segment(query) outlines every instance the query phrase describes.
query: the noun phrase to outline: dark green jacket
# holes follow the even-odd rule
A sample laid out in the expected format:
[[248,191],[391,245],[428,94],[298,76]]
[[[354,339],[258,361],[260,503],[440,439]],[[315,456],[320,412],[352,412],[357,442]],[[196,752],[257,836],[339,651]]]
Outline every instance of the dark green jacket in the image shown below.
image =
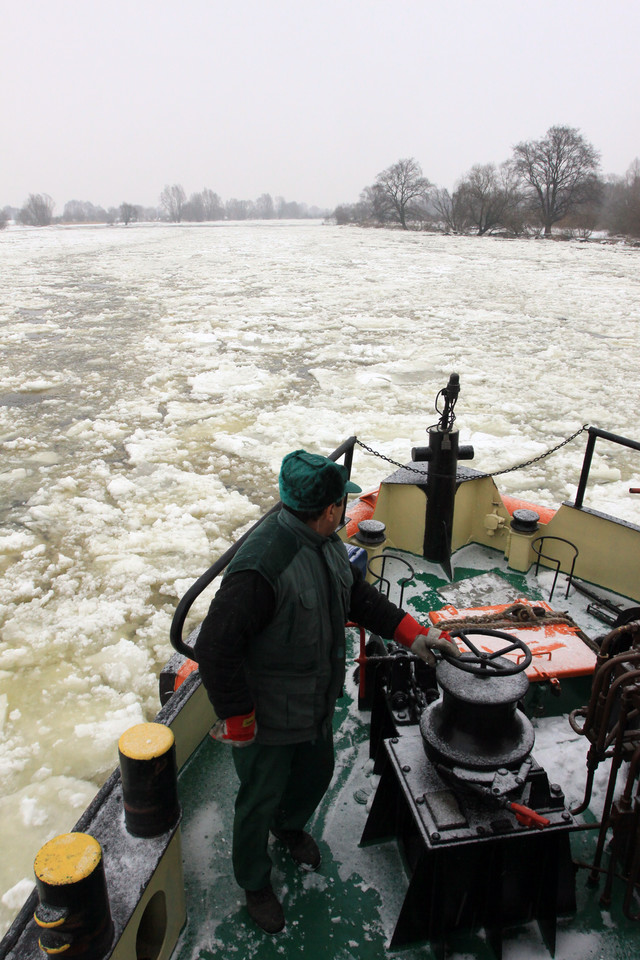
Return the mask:
[[345,676],[345,642],[344,625],[348,617],[353,575],[344,544],[336,534],[324,538],[284,509],[265,521],[239,551],[228,567],[227,575],[253,569],[268,581],[275,595],[275,609],[272,619],[253,639],[247,651],[245,673],[255,707],[259,741],[263,743],[302,742],[315,739],[326,724],[330,723]]
[[344,673],[344,623],[349,620],[390,639],[405,613],[364,580],[361,573],[347,562],[346,550],[337,537],[318,537],[312,530],[283,509],[280,514],[268,517],[246,541],[231,562],[200,629],[193,651],[203,682],[218,717],[223,718],[246,714],[256,707],[259,743],[295,743],[314,738],[333,714],[336,697],[340,694]]

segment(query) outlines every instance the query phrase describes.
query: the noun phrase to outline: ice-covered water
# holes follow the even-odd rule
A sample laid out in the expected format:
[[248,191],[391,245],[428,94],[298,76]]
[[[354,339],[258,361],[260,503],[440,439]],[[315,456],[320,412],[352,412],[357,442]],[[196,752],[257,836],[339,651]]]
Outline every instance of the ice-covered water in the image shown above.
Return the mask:
[[[0,577],[0,923],[3,927],[20,904],[35,852],[48,837],[70,827],[115,762],[117,737],[125,728],[157,712],[156,675],[169,654],[168,631],[177,600],[191,583],[275,497],[277,469],[283,453],[300,446],[327,453],[349,434],[402,461],[435,419],[433,399],[455,369],[463,385],[457,411],[463,442],[474,442],[478,469],[493,470],[536,456],[586,423],[638,438],[640,251],[619,246],[462,238],[338,228],[314,222],[197,226],[15,230],[0,232]],[[552,506],[574,492],[585,443],[576,440],[551,458],[501,480],[504,491]],[[595,457],[587,501],[640,523],[640,498],[627,493],[640,479],[638,458],[602,444]],[[366,487],[379,479],[379,462],[360,451],[355,466]],[[207,607],[205,597],[192,612],[195,621]]]

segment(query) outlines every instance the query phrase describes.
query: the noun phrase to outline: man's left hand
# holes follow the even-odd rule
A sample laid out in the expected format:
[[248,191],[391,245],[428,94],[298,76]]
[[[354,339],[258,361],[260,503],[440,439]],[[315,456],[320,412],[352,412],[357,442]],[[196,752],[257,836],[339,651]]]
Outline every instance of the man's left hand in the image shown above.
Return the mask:
[[408,613],[399,624],[394,634],[394,639],[408,648],[412,652],[431,666],[435,666],[436,662],[433,650],[437,650],[444,654],[455,658],[460,656],[460,651],[447,632],[439,630],[433,627],[424,627]]
[[440,631],[432,627],[416,635],[410,647],[411,652],[419,657],[431,666],[435,666],[436,660],[432,651],[435,649],[446,656],[456,657],[460,657],[460,651],[449,635],[446,631]]

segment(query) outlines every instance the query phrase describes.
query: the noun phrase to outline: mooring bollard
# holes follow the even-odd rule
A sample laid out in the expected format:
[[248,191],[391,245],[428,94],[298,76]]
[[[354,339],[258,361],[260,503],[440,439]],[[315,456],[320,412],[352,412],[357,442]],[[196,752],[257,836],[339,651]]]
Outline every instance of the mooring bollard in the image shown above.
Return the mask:
[[127,829],[134,837],[152,837],[163,833],[175,825],[180,815],[177,785],[177,770],[174,735],[166,725],[155,723],[146,723],[133,726],[121,736],[118,744],[122,785],[125,822]]
[[103,957],[110,945],[114,933],[105,878],[101,846],[92,836],[82,833],[70,833],[58,836],[47,842],[39,851],[34,862],[36,885],[40,902],[34,914],[35,921],[41,929],[39,947],[49,956],[62,954],[66,957],[93,960]]

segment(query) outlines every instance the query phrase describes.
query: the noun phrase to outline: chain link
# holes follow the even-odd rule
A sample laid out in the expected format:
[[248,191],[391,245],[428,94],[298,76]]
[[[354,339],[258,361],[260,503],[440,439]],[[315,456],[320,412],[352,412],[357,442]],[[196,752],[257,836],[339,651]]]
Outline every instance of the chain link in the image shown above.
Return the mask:
[[[552,448],[543,453],[524,462],[516,465],[489,473],[480,472],[474,476],[456,474],[456,479],[463,482],[481,477],[495,477],[523,469],[545,459],[572,441],[577,437],[588,430],[589,424],[584,424],[581,428]],[[426,479],[428,471],[423,470],[400,463],[374,449],[356,438],[355,443],[369,453],[399,468],[418,474]]]

